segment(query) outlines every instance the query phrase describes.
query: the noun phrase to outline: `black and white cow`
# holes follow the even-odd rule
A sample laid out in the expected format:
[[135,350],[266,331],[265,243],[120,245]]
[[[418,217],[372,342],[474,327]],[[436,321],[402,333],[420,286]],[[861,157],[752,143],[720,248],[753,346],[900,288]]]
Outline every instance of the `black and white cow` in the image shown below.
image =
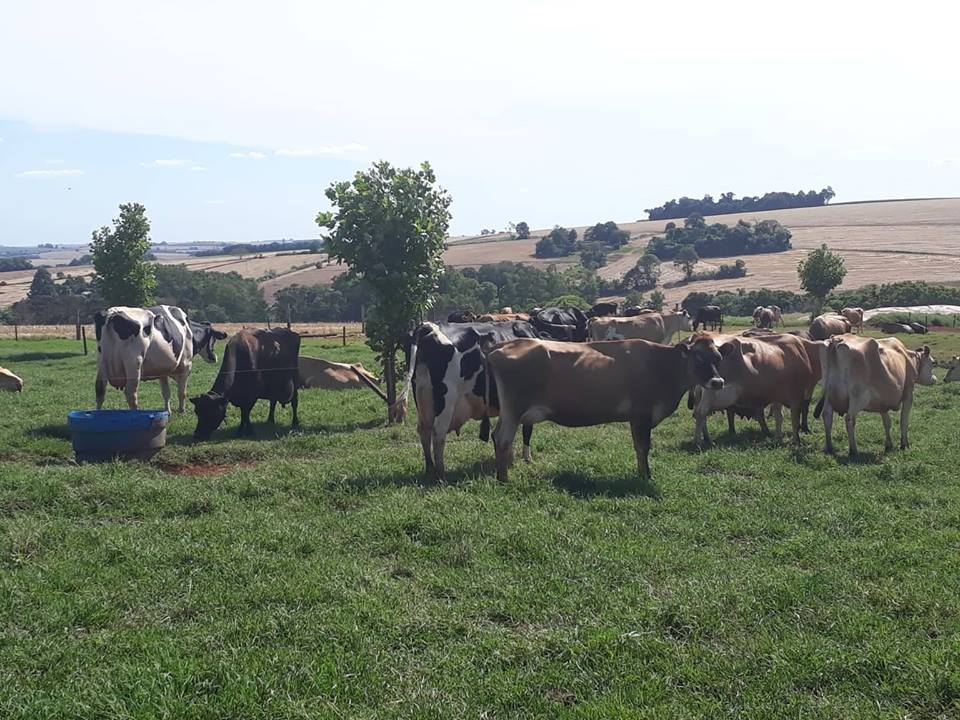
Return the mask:
[[178,386],[179,412],[184,413],[187,381],[194,354],[193,337],[187,317],[183,310],[175,306],[159,305],[149,309],[117,306],[97,313],[95,319],[98,357],[95,388],[97,410],[103,407],[107,384],[124,391],[130,409],[139,409],[138,391],[141,380],[159,379],[165,410],[170,411],[169,378],[174,378]]
[[206,322],[202,323],[191,320],[189,322],[193,338],[193,348],[194,356],[198,355],[206,362],[213,364],[217,363],[217,357],[214,346],[217,340],[223,340],[227,338],[227,333],[213,328],[210,323]]
[[542,309],[531,315],[531,322],[542,337],[557,340],[582,342],[587,339],[587,326],[589,319],[579,308],[571,306],[567,307],[550,307]]
[[[424,323],[412,332],[408,353],[408,372],[405,386],[397,404],[404,407],[411,386],[418,413],[418,430],[423,450],[426,475],[444,479],[444,449],[447,434],[458,431],[470,419],[481,420],[480,439],[487,440],[489,436],[489,417],[497,415],[499,406],[495,385],[488,389],[483,349],[514,339],[540,337],[534,327],[526,321],[480,323]],[[524,458],[529,459],[530,426],[524,426]]]

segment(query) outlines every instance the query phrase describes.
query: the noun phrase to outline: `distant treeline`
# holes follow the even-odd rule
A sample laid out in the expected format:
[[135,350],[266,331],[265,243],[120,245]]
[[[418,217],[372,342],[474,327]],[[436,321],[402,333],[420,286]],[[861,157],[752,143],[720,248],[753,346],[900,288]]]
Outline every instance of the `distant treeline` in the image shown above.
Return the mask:
[[273,252],[307,250],[313,252],[320,252],[323,248],[323,242],[319,238],[310,240],[284,241],[276,241],[264,243],[237,243],[224,246],[218,249],[201,250],[191,253],[197,257],[207,257],[228,254],[243,255]]
[[700,257],[723,257],[735,255],[778,252],[791,249],[791,232],[775,220],[763,220],[754,224],[741,220],[732,227],[719,222],[707,225],[702,215],[695,213],[686,218],[682,227],[671,222],[667,224],[665,234],[651,239],[646,250],[663,260],[673,259],[683,246],[692,245]]
[[684,218],[694,213],[710,215],[804,207],[824,206],[835,196],[832,187],[828,186],[818,192],[811,190],[794,193],[786,192],[768,192],[761,197],[755,196],[745,196],[739,199],[731,192],[723,193],[717,201],[710,195],[706,195],[700,200],[684,196],[678,199],[672,199],[660,206],[644,210],[651,220],[658,220]]
[[0,260],[0,272],[33,269],[33,264],[27,257],[2,257]]

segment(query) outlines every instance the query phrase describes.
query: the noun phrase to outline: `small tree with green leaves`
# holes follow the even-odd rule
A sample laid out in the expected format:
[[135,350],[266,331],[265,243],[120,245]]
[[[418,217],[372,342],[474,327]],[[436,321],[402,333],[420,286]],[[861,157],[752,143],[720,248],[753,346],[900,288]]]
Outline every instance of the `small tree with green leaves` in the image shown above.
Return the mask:
[[529,224],[523,220],[515,225],[515,230],[517,239],[528,239],[530,235]]
[[813,301],[813,307],[812,316],[819,314],[829,293],[841,284],[847,273],[842,256],[829,250],[827,244],[822,244],[820,248],[815,249],[808,254],[799,262],[797,270],[801,286],[809,295]]
[[435,176],[429,164],[424,162],[419,169],[397,169],[381,160],[368,170],[357,172],[352,182],[345,181],[331,184],[325,193],[335,211],[318,213],[317,224],[326,229],[326,247],[333,258],[348,265],[350,276],[363,279],[371,290],[372,302],[367,311],[365,328],[369,346],[378,352],[383,366],[390,422],[402,421],[404,409],[397,402],[396,356],[405,335],[431,305],[444,270],[442,256],[450,214],[448,209],[451,201],[449,194],[437,185]]
[[664,294],[661,290],[657,289],[652,292],[647,302],[647,307],[658,312],[662,312],[666,298]]
[[692,245],[686,245],[682,247],[673,261],[673,264],[684,272],[685,279],[688,280],[692,277],[696,265],[699,261],[699,257],[695,249]]
[[57,287],[49,271],[46,268],[42,267],[36,270],[27,295],[27,298],[31,300],[40,297],[47,297],[57,295]]
[[113,220],[113,228],[106,226],[93,232],[90,252],[95,272],[94,281],[108,306],[119,305],[137,307],[147,306],[153,302],[153,292],[156,283],[153,266],[144,260],[150,246],[150,224],[145,214],[145,207],[138,203],[120,204],[120,217]]

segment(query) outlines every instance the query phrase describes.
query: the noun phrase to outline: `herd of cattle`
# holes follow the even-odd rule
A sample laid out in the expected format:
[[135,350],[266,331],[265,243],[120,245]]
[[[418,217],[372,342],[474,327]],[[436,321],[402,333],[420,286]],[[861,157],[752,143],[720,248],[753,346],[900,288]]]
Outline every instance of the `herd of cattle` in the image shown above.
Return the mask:
[[[519,314],[506,307],[500,313],[478,317],[456,312],[445,322],[424,322],[408,334],[404,347],[408,367],[402,390],[390,409],[392,418],[404,418],[411,393],[415,402],[426,475],[445,477],[444,449],[447,436],[472,419],[480,420],[480,438],[490,439],[490,418],[499,417],[493,434],[498,479],[506,480],[518,427],[523,429],[523,458],[529,460],[533,425],[546,420],[572,427],[629,421],[640,474],[648,477],[651,430],[675,412],[685,393],[694,418],[693,441],[698,447],[709,442],[706,420],[711,413],[725,411],[730,434],[735,433],[735,416],[754,419],[768,435],[767,410],[774,419],[777,439],[781,437],[783,407],[790,410],[792,439],[796,444],[808,425],[808,410],[817,385],[823,388],[814,415],[823,419],[826,451],[833,452],[831,431],[834,414],[845,416],[850,455],[856,455],[855,423],[860,411],[880,413],[885,431],[885,447],[892,448],[890,411],[900,411],[900,448],[907,448],[909,419],[915,386],[936,382],[930,349],[908,350],[898,338],[870,339],[851,332],[862,327],[863,311],[857,308],[818,316],[805,331],[782,332],[773,327],[783,319],[778,307],[756,308],[754,328],[724,335],[720,308],[702,307],[692,319],[686,311],[617,313],[610,303],[585,313],[575,308],[547,308]],[[291,405],[293,427],[298,425],[298,391],[305,388],[369,387],[386,401],[378,379],[359,366],[300,356],[300,335],[288,329],[243,329],[228,339],[214,384],[208,392],[190,399],[198,419],[194,437],[207,440],[224,421],[229,404],[241,410],[239,434],[253,434],[249,414],[258,399],[270,401],[269,422],[273,423],[276,404]],[[177,383],[180,412],[185,408],[187,379],[195,356],[216,363],[215,343],[228,337],[207,323],[192,322],[180,308],[162,305],[149,308],[113,307],[96,315],[97,360],[96,407],[103,405],[107,384],[124,391],[129,408],[137,409],[139,382],[159,378],[166,409],[170,410],[170,377]],[[955,357],[945,380],[960,379],[960,359]],[[672,345],[673,336],[693,330],[694,334]]]

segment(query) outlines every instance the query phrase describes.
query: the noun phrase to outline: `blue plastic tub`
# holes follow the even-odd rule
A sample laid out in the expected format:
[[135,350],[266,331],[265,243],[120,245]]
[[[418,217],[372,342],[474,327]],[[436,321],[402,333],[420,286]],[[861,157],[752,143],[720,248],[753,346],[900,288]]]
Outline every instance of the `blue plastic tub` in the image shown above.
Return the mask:
[[147,459],[158,453],[165,445],[169,413],[161,410],[83,410],[68,412],[68,421],[74,452],[78,462],[99,462],[119,458]]

